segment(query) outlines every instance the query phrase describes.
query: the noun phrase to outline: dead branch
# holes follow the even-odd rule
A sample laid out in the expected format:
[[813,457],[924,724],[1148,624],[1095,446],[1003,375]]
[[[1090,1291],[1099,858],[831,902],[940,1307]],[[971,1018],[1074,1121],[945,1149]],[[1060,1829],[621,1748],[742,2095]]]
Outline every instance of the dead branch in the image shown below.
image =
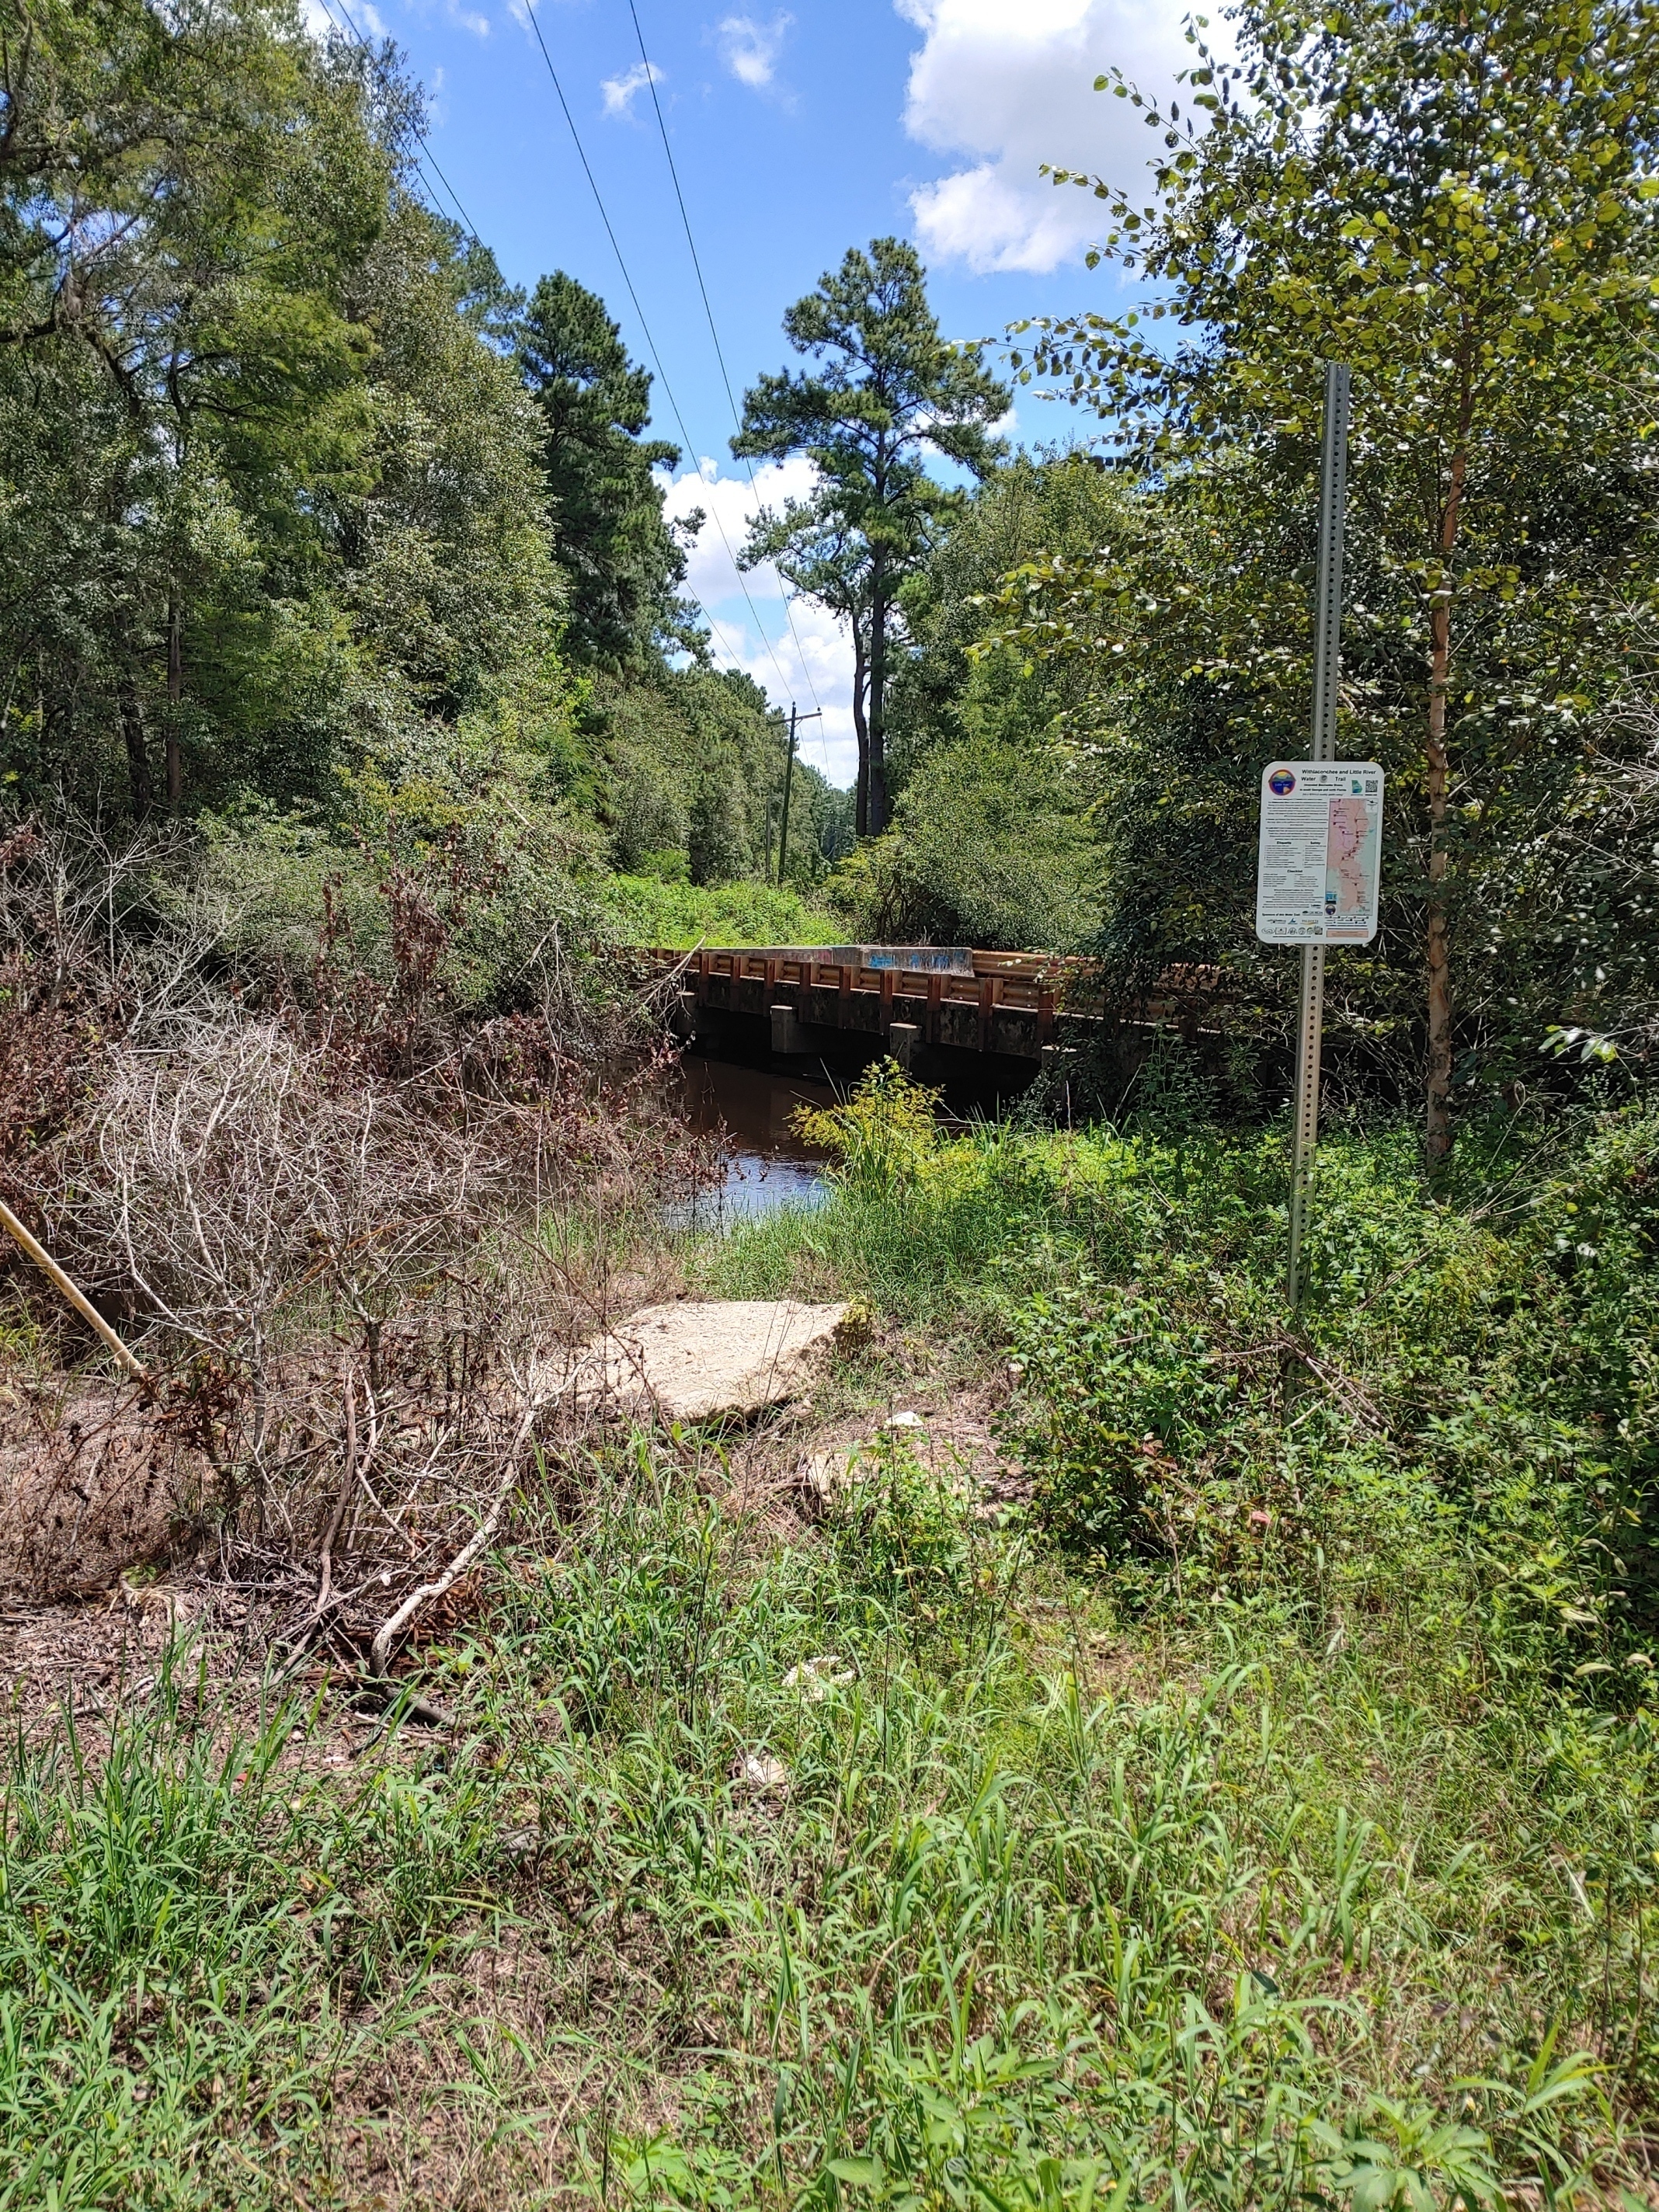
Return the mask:
[[483,1521],[440,1576],[416,1587],[380,1626],[372,1641],[368,1674],[372,1681],[384,1680],[392,1641],[423,1607],[445,1595],[463,1576],[494,1538],[519,1474],[520,1455],[555,1393],[532,1396],[507,1454],[504,1472]]
[[327,1609],[331,1594],[332,1552],[341,1530],[354,1487],[356,1474],[356,1408],[354,1376],[348,1365],[344,1382],[345,1440],[342,1477],[331,1518],[325,1534],[320,1552],[319,1590],[312,1617],[313,1625],[321,1620]]

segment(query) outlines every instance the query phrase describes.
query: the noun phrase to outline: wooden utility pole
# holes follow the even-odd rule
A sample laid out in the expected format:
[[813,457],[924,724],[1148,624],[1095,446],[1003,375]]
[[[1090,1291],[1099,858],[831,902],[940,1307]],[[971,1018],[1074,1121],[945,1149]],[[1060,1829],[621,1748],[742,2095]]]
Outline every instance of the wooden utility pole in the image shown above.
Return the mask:
[[796,750],[798,721],[820,718],[821,710],[798,715],[796,706],[791,704],[785,779],[783,786],[780,846],[776,881],[781,887],[784,882],[787,855],[791,787]]

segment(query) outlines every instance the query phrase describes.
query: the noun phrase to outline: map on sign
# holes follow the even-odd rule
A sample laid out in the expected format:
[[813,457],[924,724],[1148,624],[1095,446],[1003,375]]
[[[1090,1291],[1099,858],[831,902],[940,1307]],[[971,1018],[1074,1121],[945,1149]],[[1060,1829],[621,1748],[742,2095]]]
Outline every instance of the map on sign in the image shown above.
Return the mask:
[[1265,942],[1280,944],[1366,942],[1375,935],[1378,919],[1383,774],[1374,763],[1280,762],[1264,769],[1261,785],[1255,933]]

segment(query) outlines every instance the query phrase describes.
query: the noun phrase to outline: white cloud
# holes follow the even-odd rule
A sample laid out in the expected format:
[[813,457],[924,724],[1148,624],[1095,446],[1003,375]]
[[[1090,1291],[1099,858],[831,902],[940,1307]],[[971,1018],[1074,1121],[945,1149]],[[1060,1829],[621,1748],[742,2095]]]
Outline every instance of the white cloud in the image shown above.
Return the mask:
[[1168,95],[1176,73],[1191,58],[1178,11],[1164,0],[895,0],[901,12],[924,33],[924,42],[912,57],[904,123],[911,137],[937,152],[969,157],[968,164],[913,191],[911,201],[921,242],[933,253],[964,261],[975,270],[1048,270],[1076,256],[1101,233],[1105,210],[1091,193],[1055,185],[1038,173],[1042,162],[1086,172],[1133,188],[1139,185],[1153,146],[1140,109],[1092,88],[1093,78],[1115,66],[1152,94]]
[[[734,554],[740,549],[758,504],[777,507],[788,498],[806,499],[814,487],[813,465],[803,456],[781,462],[757,465],[753,489],[746,476],[721,476],[717,462],[704,458],[696,470],[684,469],[668,487],[665,505],[670,518],[680,520],[701,507],[708,517],[692,547],[686,582],[717,625],[712,646],[716,665],[739,666],[765,689],[772,702],[787,708],[793,697],[804,713],[821,702],[823,720],[804,726],[800,756],[839,786],[849,785],[856,775],[856,740],[852,715],[852,656],[849,639],[834,616],[797,598],[787,611],[783,583],[769,563],[739,577],[716,522]],[[743,595],[745,583],[753,612]]]
[[648,86],[664,82],[665,73],[655,64],[643,60],[617,77],[603,80],[601,86],[606,115],[631,115],[633,99]]
[[793,21],[790,15],[780,12],[765,25],[747,15],[732,15],[721,20],[716,34],[722,60],[729,72],[744,85],[757,90],[770,87],[786,33]]

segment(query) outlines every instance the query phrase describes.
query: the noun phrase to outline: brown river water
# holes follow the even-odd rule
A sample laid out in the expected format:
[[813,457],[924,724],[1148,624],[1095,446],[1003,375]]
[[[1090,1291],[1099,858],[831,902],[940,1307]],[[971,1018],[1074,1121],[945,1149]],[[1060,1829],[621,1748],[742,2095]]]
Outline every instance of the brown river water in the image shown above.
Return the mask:
[[791,1128],[789,1116],[799,1105],[823,1106],[832,1103],[837,1093],[827,1084],[687,1054],[676,1072],[686,1114],[695,1128],[711,1133],[723,1129],[729,1146],[720,1187],[694,1202],[689,1226],[714,1227],[789,1206],[811,1206],[821,1201],[825,1156]]

